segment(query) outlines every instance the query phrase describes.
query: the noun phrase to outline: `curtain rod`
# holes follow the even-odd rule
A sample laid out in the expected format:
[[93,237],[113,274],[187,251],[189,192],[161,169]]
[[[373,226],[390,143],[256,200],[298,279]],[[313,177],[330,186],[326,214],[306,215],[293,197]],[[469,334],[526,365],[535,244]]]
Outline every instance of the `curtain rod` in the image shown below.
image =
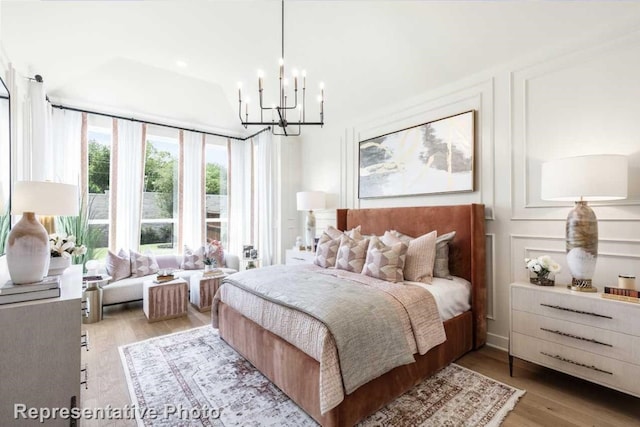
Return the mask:
[[138,119],[131,117],[127,117],[104,113],[88,110],[71,107],[59,104],[51,104],[51,107],[66,110],[97,115],[102,116],[147,124],[165,127],[179,130],[188,131],[226,138],[241,141],[245,141],[258,135],[265,131],[270,130],[269,126],[255,133],[244,138],[199,130],[195,129],[190,129],[178,126],[165,124]]

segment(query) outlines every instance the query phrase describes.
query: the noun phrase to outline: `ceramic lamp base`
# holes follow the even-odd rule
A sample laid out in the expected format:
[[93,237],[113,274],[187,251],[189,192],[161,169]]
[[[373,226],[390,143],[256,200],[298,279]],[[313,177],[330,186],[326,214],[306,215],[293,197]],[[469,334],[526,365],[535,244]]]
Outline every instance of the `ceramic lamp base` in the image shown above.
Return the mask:
[[8,242],[6,250],[7,265],[11,279],[15,284],[24,284],[33,283],[41,281],[48,271],[50,259],[49,237],[45,229],[42,225],[36,218],[34,213],[29,212],[25,212],[22,216],[21,220],[12,228],[8,238]]

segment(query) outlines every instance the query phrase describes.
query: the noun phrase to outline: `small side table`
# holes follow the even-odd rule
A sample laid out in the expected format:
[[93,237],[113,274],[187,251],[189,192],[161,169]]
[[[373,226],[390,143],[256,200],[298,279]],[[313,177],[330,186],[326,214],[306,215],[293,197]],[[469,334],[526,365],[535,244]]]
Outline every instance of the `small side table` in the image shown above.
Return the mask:
[[218,290],[224,278],[228,275],[223,273],[223,274],[212,276],[207,276],[201,273],[197,273],[190,277],[190,303],[201,312],[207,311],[211,309],[213,298]]
[[87,314],[82,319],[82,324],[89,324],[101,321],[103,317],[102,308],[102,296],[103,292],[101,286],[111,280],[111,276],[101,275],[103,276],[93,276],[83,277],[83,287],[82,300]]
[[151,281],[146,281],[143,285],[143,310],[149,322],[152,322],[186,316],[188,311],[188,298],[189,286],[185,279],[179,278],[162,284]]
[[241,270],[244,271],[256,268],[260,268],[261,266],[261,260],[259,259],[247,258],[242,258],[240,261],[241,266]]

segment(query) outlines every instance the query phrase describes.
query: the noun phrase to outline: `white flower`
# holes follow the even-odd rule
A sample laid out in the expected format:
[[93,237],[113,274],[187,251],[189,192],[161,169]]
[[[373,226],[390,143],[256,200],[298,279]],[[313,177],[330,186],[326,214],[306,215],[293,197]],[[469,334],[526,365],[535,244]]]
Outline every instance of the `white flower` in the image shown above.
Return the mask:
[[538,257],[539,264],[546,269],[549,269],[550,264],[554,262],[553,261],[550,256],[546,255],[545,255]]
[[542,266],[539,264],[535,264],[533,267],[533,271],[537,273],[541,271],[542,270]]
[[561,266],[557,263],[552,261],[548,269],[554,274],[560,272],[561,268]]

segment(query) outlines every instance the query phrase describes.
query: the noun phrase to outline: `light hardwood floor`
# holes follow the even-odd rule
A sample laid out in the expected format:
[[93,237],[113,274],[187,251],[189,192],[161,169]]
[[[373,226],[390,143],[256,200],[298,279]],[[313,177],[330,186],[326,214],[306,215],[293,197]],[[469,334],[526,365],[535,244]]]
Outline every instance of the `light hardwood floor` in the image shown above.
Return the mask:
[[[506,352],[486,347],[462,357],[457,363],[494,379],[527,391],[506,419],[503,426],[640,426],[640,399],[516,359],[513,377],[509,377],[507,356]],[[209,324],[210,313],[200,313],[190,307],[188,317],[148,324],[140,303],[105,308],[105,316],[101,322],[83,326],[89,333],[90,351],[82,350],[83,362],[89,366],[89,389],[82,392],[82,406],[86,408],[100,408],[108,405],[117,408],[131,403],[118,351],[118,346],[154,337]],[[82,426],[134,426],[134,421],[105,421],[83,420]]]

